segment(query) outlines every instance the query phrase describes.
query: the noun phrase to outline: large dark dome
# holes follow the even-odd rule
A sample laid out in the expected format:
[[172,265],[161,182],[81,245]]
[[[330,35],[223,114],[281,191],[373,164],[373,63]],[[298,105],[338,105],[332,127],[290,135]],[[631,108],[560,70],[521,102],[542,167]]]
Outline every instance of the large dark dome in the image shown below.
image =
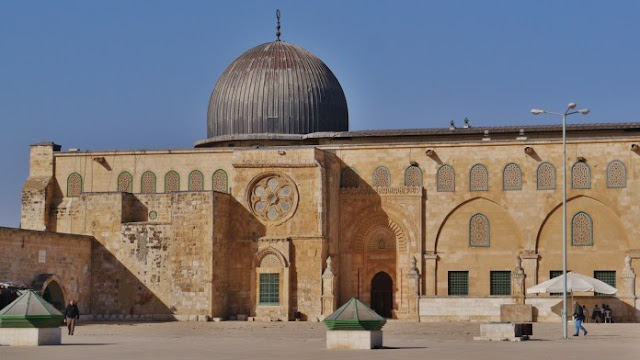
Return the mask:
[[336,77],[321,60],[309,52],[295,45],[281,41],[275,41],[257,46],[247,51],[231,63],[223,73],[216,84],[210,98],[208,113],[208,138],[225,135],[270,133],[283,134],[304,134],[327,131],[348,131],[348,113],[345,95]]

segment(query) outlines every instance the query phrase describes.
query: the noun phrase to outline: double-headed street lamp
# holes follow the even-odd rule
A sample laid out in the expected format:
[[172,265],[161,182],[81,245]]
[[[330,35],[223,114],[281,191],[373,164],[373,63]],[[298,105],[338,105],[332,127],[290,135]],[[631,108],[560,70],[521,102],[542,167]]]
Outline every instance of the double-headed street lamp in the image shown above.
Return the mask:
[[567,231],[566,226],[567,221],[566,198],[567,159],[566,150],[566,116],[578,113],[585,115],[589,114],[589,109],[574,110],[576,107],[576,103],[569,103],[564,113],[536,109],[532,109],[531,112],[533,115],[546,114],[550,114],[562,116],[562,133],[563,155],[562,205],[563,210],[562,221],[562,241],[563,245],[562,249],[563,267],[563,309],[562,313],[563,333],[563,338],[568,339],[567,326],[567,245],[566,235]]

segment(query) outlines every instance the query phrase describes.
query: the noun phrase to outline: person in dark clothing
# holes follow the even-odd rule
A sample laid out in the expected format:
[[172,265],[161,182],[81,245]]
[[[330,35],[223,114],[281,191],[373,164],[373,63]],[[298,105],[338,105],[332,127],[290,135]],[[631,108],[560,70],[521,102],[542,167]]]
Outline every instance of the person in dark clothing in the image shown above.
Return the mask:
[[66,308],[64,313],[66,320],[68,331],[68,335],[74,335],[74,331],[76,320],[77,319],[79,319],[79,311],[77,306],[73,300],[69,300],[69,304]]
[[585,336],[587,335],[588,331],[582,326],[582,322],[584,318],[583,307],[575,301],[573,302],[574,306],[574,310],[575,308],[573,315],[575,320],[575,324],[576,330],[574,335],[572,336],[578,336],[579,334],[580,329],[582,329]]

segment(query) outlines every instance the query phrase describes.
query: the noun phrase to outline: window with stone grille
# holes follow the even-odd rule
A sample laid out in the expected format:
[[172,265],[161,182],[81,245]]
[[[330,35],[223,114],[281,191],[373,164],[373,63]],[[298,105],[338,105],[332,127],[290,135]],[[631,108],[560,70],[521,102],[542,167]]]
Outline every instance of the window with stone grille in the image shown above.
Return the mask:
[[572,167],[572,188],[577,189],[590,189],[591,186],[590,169],[589,165],[584,162],[576,162]]
[[468,271],[448,271],[448,296],[464,296],[468,295],[469,284],[468,279]]
[[593,223],[591,218],[586,212],[582,212],[582,211],[575,214],[572,219],[571,228],[571,240],[573,246],[593,246]]
[[375,187],[389,187],[390,185],[390,172],[386,167],[382,166],[376,168],[373,173],[372,176],[372,186]]
[[188,190],[191,191],[200,191],[204,190],[204,179],[203,175],[200,171],[196,170],[194,170],[189,174],[188,181]]
[[358,188],[360,184],[360,180],[356,170],[354,168],[348,167],[344,169],[343,170],[341,176],[341,187],[344,188]]
[[141,181],[141,193],[155,193],[156,191],[156,177],[154,173],[150,171],[147,171],[142,174]]
[[610,162],[607,168],[607,188],[626,188],[626,168],[623,162],[615,160]]
[[449,165],[445,164],[438,168],[437,175],[436,174],[437,180],[437,192],[455,192],[455,173],[454,168]]
[[280,285],[278,273],[261,273],[259,277],[259,305],[279,305],[279,289]]
[[502,296],[506,295],[507,296],[511,296],[511,271],[490,271],[490,295]]
[[133,191],[133,179],[131,174],[125,171],[125,172],[120,173],[118,177],[118,191],[123,192],[127,192],[132,193]]
[[[615,288],[616,286],[616,271],[611,271],[609,270],[605,271],[601,270],[597,270],[595,271],[594,272],[594,278],[599,280]],[[595,292],[595,296],[611,296],[613,295],[604,294]]]
[[522,190],[522,173],[520,167],[514,163],[510,163],[505,166],[503,173],[503,190],[507,191],[512,190]]
[[537,190],[555,190],[556,186],[556,171],[554,166],[550,162],[546,162],[539,165],[537,171]]
[[175,192],[180,191],[180,181],[179,174],[175,171],[169,171],[165,176],[165,192]]
[[405,186],[409,187],[410,186],[417,186],[422,187],[423,185],[423,178],[421,169],[417,166],[409,166],[405,171]]
[[487,169],[484,165],[480,164],[476,164],[470,169],[470,174],[469,176],[470,180],[470,191],[488,191],[488,173]]
[[227,174],[224,170],[220,169],[218,169],[213,173],[212,180],[212,190],[215,191],[227,193],[228,191],[228,179]]
[[82,186],[82,178],[80,174],[74,172],[68,176],[67,183],[67,197],[78,197],[82,192],[83,191]]
[[484,215],[480,213],[477,213],[470,218],[469,227],[469,246],[474,247],[486,247],[490,246],[490,227],[488,218]]

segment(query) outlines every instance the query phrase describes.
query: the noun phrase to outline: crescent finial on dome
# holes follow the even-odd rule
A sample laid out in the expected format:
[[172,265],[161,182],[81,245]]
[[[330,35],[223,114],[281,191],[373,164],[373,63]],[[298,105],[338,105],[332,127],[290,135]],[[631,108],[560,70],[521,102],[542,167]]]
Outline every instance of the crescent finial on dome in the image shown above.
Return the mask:
[[280,34],[281,36],[280,27],[281,29],[280,20],[280,10],[278,9],[276,10],[277,24],[276,28],[277,30],[276,34],[277,38],[277,41],[280,41]]

